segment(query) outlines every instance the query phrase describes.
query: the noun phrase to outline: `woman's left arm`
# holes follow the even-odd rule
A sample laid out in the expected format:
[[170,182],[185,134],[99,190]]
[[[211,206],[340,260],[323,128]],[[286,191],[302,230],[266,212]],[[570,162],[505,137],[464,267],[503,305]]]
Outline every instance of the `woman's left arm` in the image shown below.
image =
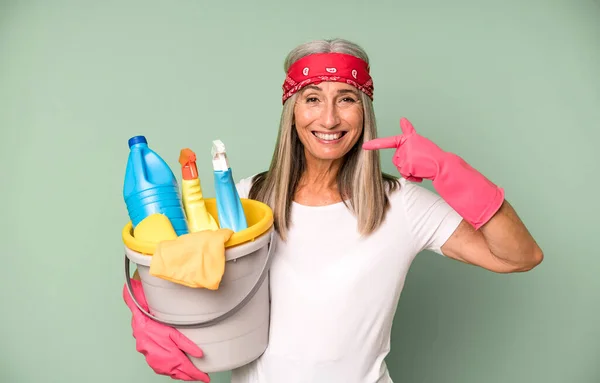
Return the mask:
[[531,270],[542,262],[543,258],[542,251],[511,205],[505,200],[498,211],[482,226],[477,230],[465,220],[461,222],[456,230],[441,248],[444,255],[465,263],[481,267],[494,272],[503,273],[523,272]]
[[374,139],[363,144],[363,150],[373,150],[391,148],[396,149],[392,160],[400,174],[409,181],[420,182],[426,179],[431,180],[437,192],[463,219],[455,231],[441,248],[442,253],[451,258],[499,273],[520,272],[531,270],[543,260],[543,253],[513,208],[505,199],[504,190],[493,183],[456,154],[444,151],[431,141],[417,133],[411,123],[403,117],[400,122],[402,134],[397,136]]

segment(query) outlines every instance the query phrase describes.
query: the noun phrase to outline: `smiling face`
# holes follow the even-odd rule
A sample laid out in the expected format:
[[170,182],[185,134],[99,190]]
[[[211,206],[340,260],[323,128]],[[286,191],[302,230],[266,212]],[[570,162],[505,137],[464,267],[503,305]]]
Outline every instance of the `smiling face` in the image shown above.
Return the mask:
[[300,141],[304,144],[307,161],[332,161],[341,159],[348,153],[360,138],[363,128],[363,106],[360,100],[358,90],[347,84],[336,82],[323,82],[318,85],[307,85],[298,96],[294,109],[295,125]]

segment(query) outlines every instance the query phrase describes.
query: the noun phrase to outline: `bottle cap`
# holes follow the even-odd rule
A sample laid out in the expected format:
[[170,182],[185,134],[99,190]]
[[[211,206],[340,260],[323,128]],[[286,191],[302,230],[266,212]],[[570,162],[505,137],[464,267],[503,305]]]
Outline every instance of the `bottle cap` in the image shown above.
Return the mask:
[[196,163],[196,155],[190,148],[185,148],[180,151],[179,163],[180,163],[182,167],[182,176],[184,180],[190,180],[198,178],[198,173]]
[[133,145],[141,143],[147,144],[147,140],[146,140],[145,136],[135,136],[131,138],[127,141],[130,149]]

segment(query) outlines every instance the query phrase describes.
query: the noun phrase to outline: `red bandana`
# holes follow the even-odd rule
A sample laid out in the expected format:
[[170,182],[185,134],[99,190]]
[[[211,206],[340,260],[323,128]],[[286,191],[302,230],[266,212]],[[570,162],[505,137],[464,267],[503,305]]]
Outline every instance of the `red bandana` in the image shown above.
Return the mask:
[[372,99],[374,90],[372,78],[369,73],[369,67],[365,61],[351,55],[340,53],[320,53],[308,55],[300,59],[290,66],[283,87],[282,103],[290,97],[308,84],[317,84],[323,81],[332,81],[346,83],[355,87],[366,94]]

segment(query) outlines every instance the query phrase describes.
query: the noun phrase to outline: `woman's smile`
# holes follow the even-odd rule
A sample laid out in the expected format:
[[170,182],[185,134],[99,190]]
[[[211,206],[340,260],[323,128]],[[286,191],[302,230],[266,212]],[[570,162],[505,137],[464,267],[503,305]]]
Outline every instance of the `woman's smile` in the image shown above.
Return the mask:
[[312,131],[313,134],[317,140],[318,141],[323,144],[329,145],[339,143],[344,136],[346,135],[347,131],[329,132],[324,132]]

